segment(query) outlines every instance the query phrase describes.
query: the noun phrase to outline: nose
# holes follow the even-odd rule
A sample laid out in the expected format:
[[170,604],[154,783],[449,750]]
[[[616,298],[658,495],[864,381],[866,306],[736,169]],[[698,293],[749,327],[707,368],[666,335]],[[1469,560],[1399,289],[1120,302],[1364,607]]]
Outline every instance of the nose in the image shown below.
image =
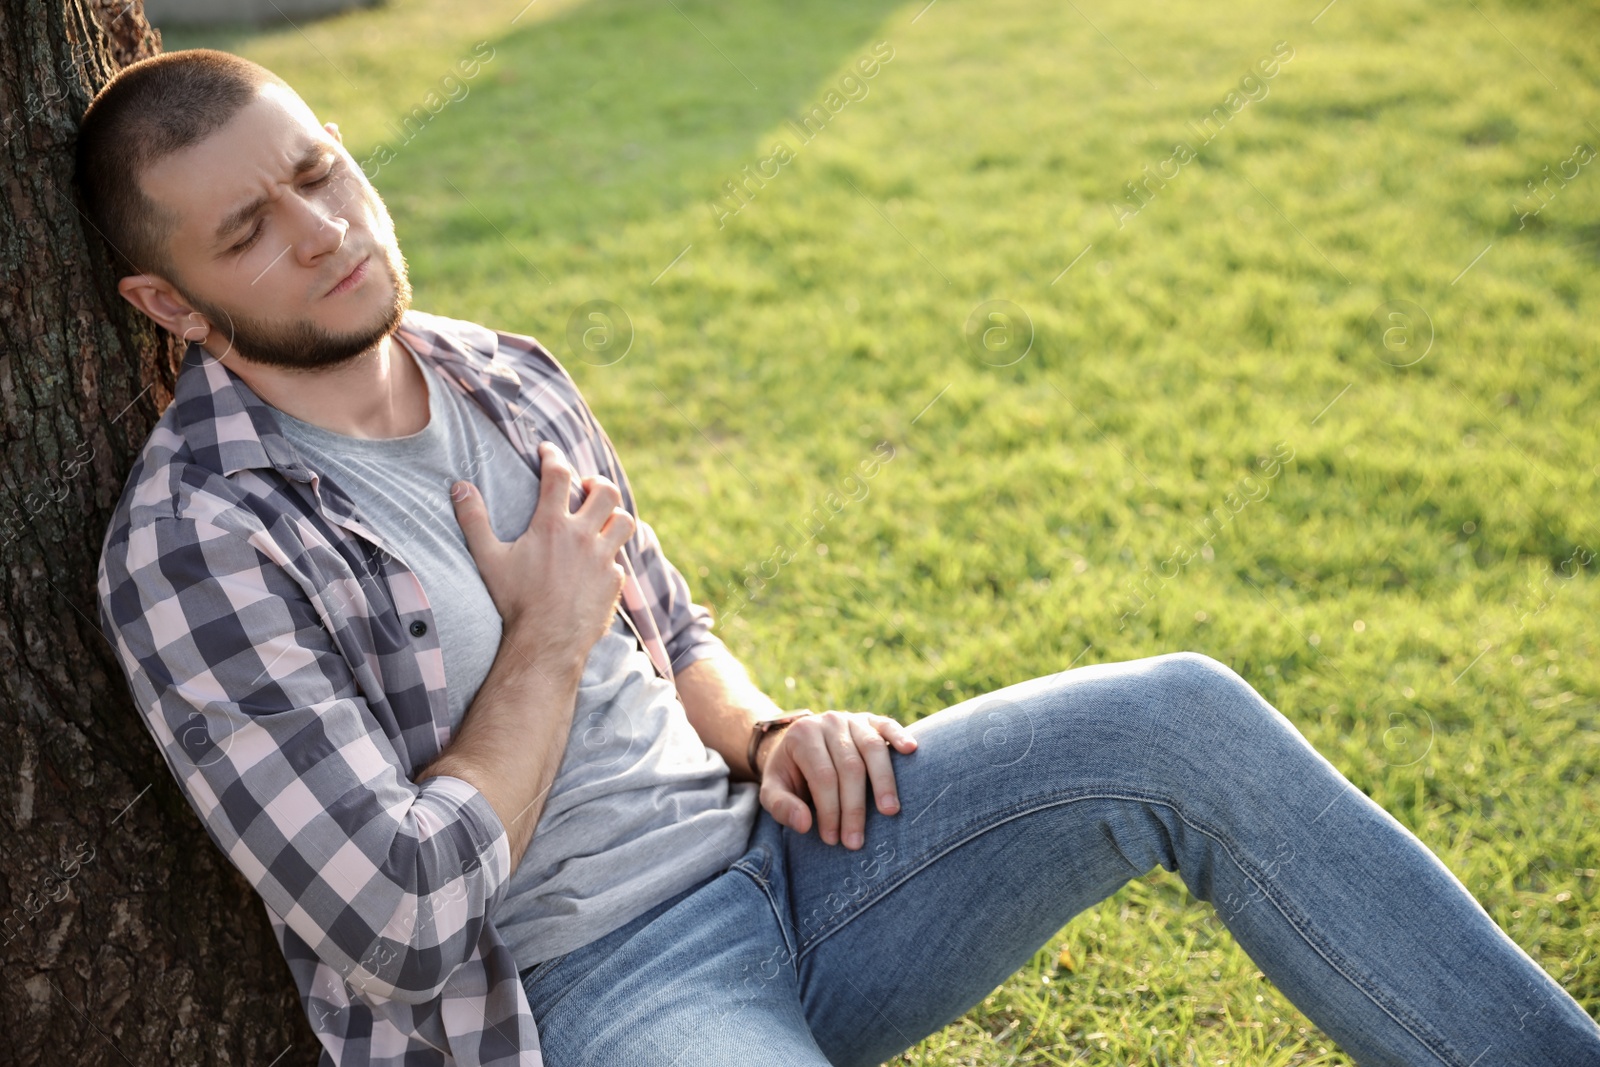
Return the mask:
[[308,267],[316,266],[321,259],[341,248],[350,225],[344,214],[345,205],[343,201],[328,206],[315,198],[294,197],[291,222],[296,234],[294,241],[295,254],[301,264]]

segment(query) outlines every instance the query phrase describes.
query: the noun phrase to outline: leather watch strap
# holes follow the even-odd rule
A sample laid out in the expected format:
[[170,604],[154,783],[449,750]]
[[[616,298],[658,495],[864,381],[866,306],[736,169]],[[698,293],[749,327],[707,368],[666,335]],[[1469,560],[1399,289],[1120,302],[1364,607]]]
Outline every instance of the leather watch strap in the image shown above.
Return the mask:
[[747,750],[747,763],[753,775],[759,780],[761,773],[756,764],[756,755],[761,739],[768,733],[777,728],[815,713],[808,709],[801,709],[782,715],[757,721],[753,724]]

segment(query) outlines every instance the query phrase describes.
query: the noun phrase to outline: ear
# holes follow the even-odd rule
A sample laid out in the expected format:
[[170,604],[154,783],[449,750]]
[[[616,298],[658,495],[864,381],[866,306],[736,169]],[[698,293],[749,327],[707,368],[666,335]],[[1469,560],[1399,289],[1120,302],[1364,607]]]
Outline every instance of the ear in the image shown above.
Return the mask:
[[124,276],[117,283],[118,291],[128,302],[158,325],[185,341],[203,342],[212,326],[200,312],[193,310],[171,284],[159,276],[150,274]]
[[337,141],[342,145],[342,136],[336,123],[330,122],[324,124],[324,129]]

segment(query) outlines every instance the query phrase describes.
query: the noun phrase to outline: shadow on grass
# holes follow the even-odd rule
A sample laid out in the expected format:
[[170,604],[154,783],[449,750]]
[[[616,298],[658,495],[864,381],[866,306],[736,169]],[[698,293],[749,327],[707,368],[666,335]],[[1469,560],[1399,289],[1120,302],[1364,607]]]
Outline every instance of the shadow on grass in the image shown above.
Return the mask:
[[381,191],[403,190],[395,214],[412,245],[449,248],[478,242],[549,234],[580,244],[627,224],[703,202],[708,217],[721,185],[770,155],[772,131],[815,107],[859,59],[869,58],[890,4],[829,2],[797,9],[768,0],[747,4],[599,0],[491,42],[495,52],[466,98],[406,142],[399,127],[390,126],[392,159],[373,179]]

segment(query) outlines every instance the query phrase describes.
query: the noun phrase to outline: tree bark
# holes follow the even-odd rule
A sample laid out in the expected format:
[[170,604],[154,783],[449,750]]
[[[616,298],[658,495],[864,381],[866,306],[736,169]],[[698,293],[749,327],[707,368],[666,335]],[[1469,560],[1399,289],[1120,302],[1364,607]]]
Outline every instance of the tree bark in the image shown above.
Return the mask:
[[72,180],[76,126],[94,93],[121,66],[161,50],[139,0],[0,0],[0,529],[0,968],[0,1064],[315,1064],[318,1048],[256,893],[208,839],[140,719],[121,671],[99,627],[94,585],[101,542],[131,464],[172,394],[179,346],[121,300],[105,248],[79,208]]

